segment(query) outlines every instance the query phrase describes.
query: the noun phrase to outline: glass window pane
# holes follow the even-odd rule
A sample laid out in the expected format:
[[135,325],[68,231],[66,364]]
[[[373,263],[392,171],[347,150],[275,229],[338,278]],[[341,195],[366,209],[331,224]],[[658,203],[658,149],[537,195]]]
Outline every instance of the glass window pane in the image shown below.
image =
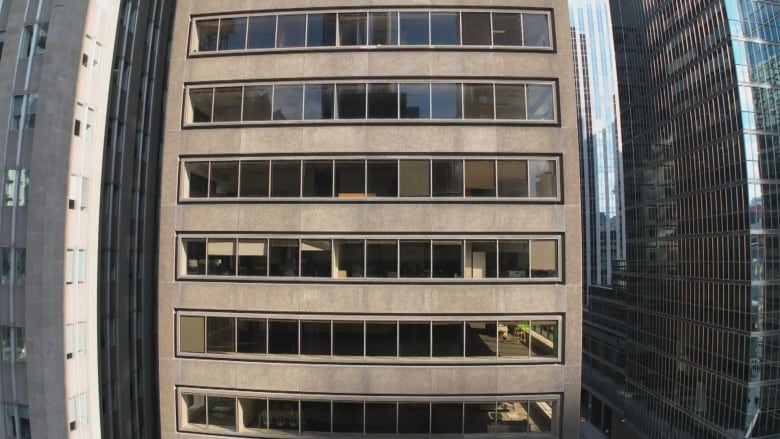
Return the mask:
[[282,276],[291,277],[298,276],[298,262],[299,252],[297,240],[271,239],[269,242],[269,274],[272,276]]
[[352,402],[334,401],[332,406],[333,412],[333,433],[363,433],[364,428],[363,423],[364,418],[362,402]]
[[303,160],[303,197],[332,197],[333,193],[333,162],[329,160]]
[[201,275],[206,274],[206,243],[205,239],[188,239],[184,241],[185,252],[187,262],[186,275]]
[[364,255],[363,240],[338,240],[334,242],[334,254],[336,261],[336,277],[340,278],[353,277],[363,277]]
[[363,322],[357,321],[333,321],[333,355],[340,356],[363,356]]
[[397,324],[394,322],[366,322],[366,356],[380,356],[397,357]]
[[433,160],[433,197],[459,197],[463,196],[463,162],[460,160]]
[[301,162],[292,160],[288,161],[277,160],[271,162],[271,197],[300,197],[300,192]]
[[461,241],[433,241],[433,277],[440,278],[459,278],[463,277],[463,250]]
[[236,197],[238,194],[238,162],[214,162],[211,164],[210,187],[210,197]]
[[[198,353],[205,353],[205,321],[204,317],[198,316],[180,316],[179,336],[180,340],[179,347],[181,352]],[[74,351],[70,348],[69,352]],[[72,330],[72,325],[70,329]]]
[[246,34],[247,28],[247,19],[244,17],[234,17],[232,18],[223,18],[220,22],[219,45],[218,50],[243,50],[245,47]]
[[185,412],[185,418],[183,421],[186,425],[193,426],[206,427],[206,402],[205,395],[199,394],[182,394],[182,399],[184,400]]
[[531,193],[530,197],[557,197],[557,181],[555,160],[529,160],[529,175]]
[[185,170],[188,181],[188,192],[184,194],[185,197],[196,198],[208,197],[208,188],[209,166],[209,162],[187,162],[185,165]]
[[554,320],[542,321],[536,320],[531,322],[531,329],[529,332],[529,337],[531,340],[531,357],[554,357],[558,356],[558,322]]
[[273,120],[302,120],[303,87],[302,83],[297,85],[274,85],[273,110]]
[[555,119],[554,112],[554,99],[553,86],[550,84],[528,84],[527,89],[528,120],[546,120],[551,121]]
[[396,427],[397,407],[395,403],[379,403],[365,402],[365,434],[392,434],[396,433]]
[[462,107],[461,84],[439,84],[435,83],[431,84],[432,110],[432,118],[437,119],[461,119]]
[[495,241],[466,241],[465,264],[465,277],[470,278],[495,278],[497,273],[496,268],[497,249]]
[[367,196],[372,197],[396,197],[398,193],[398,162],[395,160],[367,160]]
[[469,119],[494,119],[494,93],[492,84],[464,84],[464,118]]
[[399,165],[399,193],[401,197],[426,197],[430,196],[430,162],[427,160],[400,160]]
[[385,118],[389,118],[394,119],[398,117],[398,96],[396,84],[375,84],[368,84],[368,117],[372,119]]
[[241,408],[242,414],[240,425],[243,431],[259,432],[258,429],[267,427],[267,399],[245,398],[238,398],[238,402]]
[[362,160],[335,160],[335,193],[337,197],[344,198],[361,198],[365,196],[365,162]]
[[398,40],[398,33],[397,12],[371,12],[369,15],[369,45],[396,45]]
[[308,14],[307,47],[335,46],[336,38],[336,14],[332,13],[326,14],[319,13],[315,14]]
[[212,20],[200,20],[196,21],[197,46],[198,46],[197,50],[201,52],[206,51],[213,51],[217,50],[219,19],[214,19]]
[[242,95],[242,87],[230,87],[228,88],[215,88],[214,101],[213,122],[224,122],[241,121]]
[[427,12],[400,12],[400,45],[429,45],[429,20]]
[[430,322],[399,322],[399,356],[404,357],[414,356],[415,357],[430,357]]
[[463,403],[431,403],[431,434],[458,434],[462,433],[463,412]]
[[205,122],[211,122],[212,116],[212,107],[213,89],[210,88],[206,89],[190,89],[189,93],[191,110],[190,120],[188,122],[196,123]]
[[230,353],[235,352],[235,343],[234,339],[235,333],[235,319],[231,317],[207,317],[207,338],[206,351],[209,353]]
[[367,14],[358,12],[358,13],[338,13],[339,29],[339,45],[344,46],[365,45],[367,41]]
[[238,274],[241,276],[263,276],[267,275],[267,243],[266,239],[260,240],[239,239],[238,244]]
[[491,45],[491,34],[490,13],[475,12],[475,13],[461,13],[462,31],[462,43],[465,45]]
[[492,433],[497,431],[495,424],[496,420],[494,415],[496,411],[496,402],[466,402],[464,405],[464,434],[479,434]]
[[509,401],[507,402],[498,402],[496,410],[496,419],[507,432],[514,433],[529,432],[528,413],[528,401]]
[[399,83],[400,99],[400,117],[407,119],[426,119],[430,118],[430,85],[426,83]]
[[497,84],[495,92],[496,94],[496,119],[502,119],[526,120],[525,85],[517,85]]
[[496,357],[497,329],[496,321],[485,321],[481,322],[473,321],[468,321],[466,324],[466,357]]
[[334,89],[336,87],[332,84],[306,84],[305,89],[304,118],[308,120],[312,120],[333,119],[334,115]]
[[337,118],[342,119],[364,119],[366,115],[366,84],[337,84]]
[[529,244],[527,240],[503,240],[499,242],[499,276],[513,278],[525,278],[529,277]]
[[464,353],[464,330],[462,322],[433,322],[432,326],[433,346],[433,357],[462,357]]
[[269,354],[298,354],[298,321],[294,320],[268,320],[268,350]]
[[430,433],[430,405],[427,403],[405,402],[399,402],[398,407],[398,434],[424,434],[426,435]]
[[243,197],[268,197],[269,193],[269,161],[251,161],[249,162],[241,162],[241,170],[240,195]]
[[268,421],[268,428],[272,430],[288,433],[297,435],[299,422],[298,402],[287,400],[269,400]]
[[528,163],[524,160],[498,160],[498,195],[501,197],[528,197]]
[[301,346],[300,351],[301,355],[331,355],[331,327],[330,321],[301,321]]
[[266,326],[267,324],[265,319],[237,319],[237,352],[242,353],[266,354]]
[[296,14],[292,15],[278,15],[276,48],[293,47],[304,47],[306,34],[306,14]]
[[430,241],[400,241],[400,272],[401,277],[430,277]]
[[272,85],[261,85],[259,86],[250,86],[244,87],[243,116],[243,121],[266,121],[271,120],[272,110]]
[[530,424],[529,427],[529,431],[534,432],[552,432],[552,424],[556,410],[557,402],[553,400],[549,401],[530,401],[528,411]]
[[523,42],[522,39],[522,23],[521,14],[507,13],[493,13],[493,45],[506,45],[521,46]]
[[332,255],[331,244],[330,240],[302,240],[301,253],[301,264],[302,276],[311,277],[331,277],[332,265],[331,259]]
[[366,273],[367,277],[373,277],[394,278],[398,277],[397,258],[397,245],[396,241],[389,240],[385,241],[379,240],[368,240],[366,243]]
[[331,433],[331,403],[328,401],[301,401],[301,427],[303,433],[315,432],[320,433]]
[[207,250],[207,275],[236,275],[235,258],[235,240],[224,240],[212,239],[208,241]]
[[505,321],[499,323],[499,357],[520,357],[527,358],[529,355],[529,321]]
[[523,14],[523,29],[524,45],[526,46],[539,47],[551,47],[548,17],[546,14]]
[[275,48],[276,22],[276,17],[272,15],[267,16],[255,16],[249,18],[249,24],[247,42],[247,49],[264,48]]
[[495,162],[492,160],[465,160],[465,192],[466,196],[475,197],[493,197],[496,195],[495,186]]
[[558,276],[558,269],[557,240],[535,240],[531,242],[531,276],[547,278]]
[[460,18],[458,13],[454,12],[450,13],[446,12],[431,12],[431,45],[460,45]]

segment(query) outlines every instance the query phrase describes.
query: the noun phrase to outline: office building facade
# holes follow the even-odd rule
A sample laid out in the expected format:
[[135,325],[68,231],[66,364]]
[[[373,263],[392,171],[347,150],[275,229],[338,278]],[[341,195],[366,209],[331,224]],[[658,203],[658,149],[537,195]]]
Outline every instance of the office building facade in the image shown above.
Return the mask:
[[28,0],[4,0],[0,2],[0,128],[4,196],[0,216],[0,437],[15,438],[158,437],[156,365],[156,259],[157,160],[168,41],[172,2]]
[[583,391],[581,399],[583,416],[604,431],[611,431],[615,437],[623,437],[619,421],[615,430],[612,421],[622,419],[622,401],[618,396],[624,387],[625,311],[625,300],[616,284],[620,284],[620,274],[614,272],[625,258],[625,231],[621,126],[619,116],[620,108],[609,0],[569,0],[569,7],[573,49],[581,165],[583,228]]
[[375,435],[516,435],[520,437],[576,437],[579,425],[581,290],[579,168],[567,2],[511,2],[411,1],[404,4],[318,1],[181,1],[177,2],[173,31],[162,159],[159,264],[159,359],[161,438]]
[[769,438],[780,433],[779,304],[776,154],[780,133],[776,118],[778,89],[777,56],[779,3],[775,1],[652,1],[612,0],[620,91],[624,160],[627,249],[624,288],[626,307],[625,416],[622,420],[646,437],[701,438]]

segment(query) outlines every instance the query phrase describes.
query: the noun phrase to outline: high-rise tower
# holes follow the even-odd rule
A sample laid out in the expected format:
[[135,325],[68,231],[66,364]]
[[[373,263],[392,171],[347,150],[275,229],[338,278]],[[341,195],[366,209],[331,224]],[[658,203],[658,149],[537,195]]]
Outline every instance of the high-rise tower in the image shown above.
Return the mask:
[[162,169],[159,290],[161,437],[234,436],[381,434],[520,434],[524,437],[576,438],[579,420],[581,285],[579,165],[568,18],[566,1],[408,2],[259,1],[211,2],[180,0],[173,31]]

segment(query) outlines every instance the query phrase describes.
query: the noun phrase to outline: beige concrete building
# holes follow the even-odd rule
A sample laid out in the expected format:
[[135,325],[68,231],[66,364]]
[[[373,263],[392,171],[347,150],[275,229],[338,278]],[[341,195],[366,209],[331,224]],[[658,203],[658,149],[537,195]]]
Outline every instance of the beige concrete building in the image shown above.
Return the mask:
[[565,0],[380,2],[340,1],[179,0],[174,21],[162,164],[159,291],[159,350],[161,425],[162,438],[381,435],[576,438],[579,420],[581,328],[581,257],[578,152],[567,6]]

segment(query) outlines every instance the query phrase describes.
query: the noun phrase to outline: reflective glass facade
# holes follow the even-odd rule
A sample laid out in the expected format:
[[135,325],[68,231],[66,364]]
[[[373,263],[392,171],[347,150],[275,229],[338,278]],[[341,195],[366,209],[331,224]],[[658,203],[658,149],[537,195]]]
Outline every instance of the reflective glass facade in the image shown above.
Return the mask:
[[625,275],[626,322],[626,387],[623,394],[626,422],[649,437],[704,438],[748,437],[753,438],[775,437],[780,430],[779,363],[780,270],[778,220],[777,148],[780,143],[777,97],[780,90],[778,56],[780,3],[776,1],[660,1],[612,0],[620,89],[624,159],[627,247]]

